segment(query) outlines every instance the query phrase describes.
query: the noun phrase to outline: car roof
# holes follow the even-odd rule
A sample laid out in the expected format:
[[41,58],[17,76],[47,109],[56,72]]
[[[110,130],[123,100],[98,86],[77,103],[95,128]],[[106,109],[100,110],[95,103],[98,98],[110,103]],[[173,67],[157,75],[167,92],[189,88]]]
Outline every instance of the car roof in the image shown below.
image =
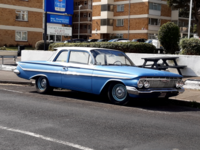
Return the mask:
[[109,49],[105,48],[101,48],[87,47],[57,47],[59,48],[54,48],[58,51],[65,49],[76,50],[83,50],[88,51],[100,49],[98,50],[108,50],[119,51],[117,50]]

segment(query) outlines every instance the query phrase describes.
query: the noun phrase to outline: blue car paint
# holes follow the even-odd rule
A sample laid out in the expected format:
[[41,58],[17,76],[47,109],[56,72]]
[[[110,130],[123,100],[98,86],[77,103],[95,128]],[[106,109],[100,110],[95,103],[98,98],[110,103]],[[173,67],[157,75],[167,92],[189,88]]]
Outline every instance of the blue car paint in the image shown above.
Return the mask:
[[[154,70],[135,67],[129,66],[96,66],[95,65],[93,69],[86,69],[82,68],[70,67],[66,66],[67,70],[63,70],[64,66],[59,63],[52,62],[46,61],[30,61],[26,62],[19,62],[19,66],[16,68],[21,72],[18,76],[22,78],[29,79],[38,75],[46,75],[49,81],[50,86],[54,87],[63,88],[91,93],[96,94],[100,94],[102,90],[107,83],[111,81],[119,81],[126,85],[127,86],[132,86],[136,87],[138,81],[140,77],[166,77],[183,78],[180,75],[168,72]],[[30,71],[24,71],[20,68],[23,67],[23,69],[30,69],[47,70],[58,72],[56,73],[50,73]],[[92,76],[84,76],[66,75],[65,73],[69,71],[89,74]],[[133,95],[129,95],[132,97],[137,97],[139,96]],[[102,77],[105,76],[111,76],[110,78],[108,77]],[[100,75],[100,77],[97,76]]]

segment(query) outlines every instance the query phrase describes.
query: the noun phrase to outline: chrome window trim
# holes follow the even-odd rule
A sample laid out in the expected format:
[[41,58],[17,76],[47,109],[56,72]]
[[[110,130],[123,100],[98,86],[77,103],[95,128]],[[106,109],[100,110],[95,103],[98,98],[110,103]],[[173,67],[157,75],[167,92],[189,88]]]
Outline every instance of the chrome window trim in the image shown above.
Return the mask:
[[[94,59],[90,51],[82,50],[77,50],[79,49],[75,50],[76,49],[72,50],[74,49],[70,49],[68,55],[68,60],[67,61],[68,63],[72,63],[72,62],[69,62],[71,51],[83,52],[87,52],[90,56],[92,59],[92,63],[88,62],[88,64],[81,64],[81,62],[80,65],[94,65]],[[80,63],[73,63],[74,64],[78,64]]]

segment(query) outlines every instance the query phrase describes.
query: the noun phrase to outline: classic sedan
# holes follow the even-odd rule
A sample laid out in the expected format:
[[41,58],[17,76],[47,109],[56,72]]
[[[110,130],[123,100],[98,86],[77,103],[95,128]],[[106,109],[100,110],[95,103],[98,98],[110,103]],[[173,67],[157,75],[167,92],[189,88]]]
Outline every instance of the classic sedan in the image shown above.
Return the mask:
[[57,49],[52,56],[48,61],[26,61],[18,62],[18,67],[13,71],[20,77],[26,79],[34,79],[36,84],[36,88],[39,93],[44,93],[51,92],[55,88],[59,88],[68,89],[76,91],[86,92],[99,95],[102,94],[107,95],[110,101],[115,104],[124,105],[132,98],[142,98],[146,97],[157,98],[166,98],[177,95],[184,92],[183,85],[182,76],[180,75],[164,71],[161,71],[136,67],[132,61],[128,58],[126,54],[120,51],[107,49],[95,48],[69,47],[62,47]]

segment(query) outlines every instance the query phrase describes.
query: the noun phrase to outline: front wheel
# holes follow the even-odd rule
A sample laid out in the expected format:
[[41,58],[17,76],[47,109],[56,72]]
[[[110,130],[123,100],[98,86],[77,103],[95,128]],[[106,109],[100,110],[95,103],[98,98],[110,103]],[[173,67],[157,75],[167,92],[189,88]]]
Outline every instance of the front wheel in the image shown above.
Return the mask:
[[47,93],[53,90],[53,88],[49,86],[49,83],[46,77],[40,76],[42,77],[37,78],[36,82],[36,86],[37,92],[42,94]]
[[128,103],[129,99],[129,98],[126,88],[123,84],[119,83],[112,83],[109,87],[108,93],[108,97],[110,101],[114,104],[120,105],[124,105]]

